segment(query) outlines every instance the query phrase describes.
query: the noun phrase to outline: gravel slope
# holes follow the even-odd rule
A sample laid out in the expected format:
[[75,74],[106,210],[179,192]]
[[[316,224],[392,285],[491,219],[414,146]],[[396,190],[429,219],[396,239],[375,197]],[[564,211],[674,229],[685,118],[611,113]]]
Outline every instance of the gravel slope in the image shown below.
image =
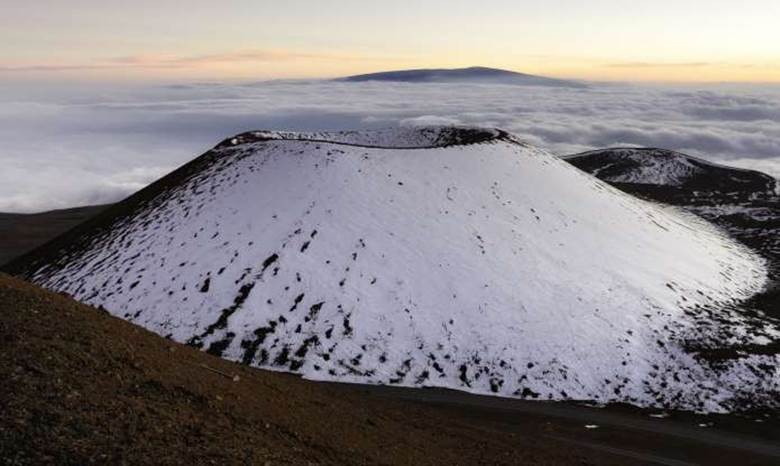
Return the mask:
[[486,423],[467,422],[464,417],[421,406],[366,397],[283,374],[260,371],[235,364],[167,340],[120,319],[0,273],[0,464],[19,465],[153,464],[158,465],[197,464],[406,464],[425,465],[448,464],[620,464],[608,455],[585,451],[556,441],[498,431]]

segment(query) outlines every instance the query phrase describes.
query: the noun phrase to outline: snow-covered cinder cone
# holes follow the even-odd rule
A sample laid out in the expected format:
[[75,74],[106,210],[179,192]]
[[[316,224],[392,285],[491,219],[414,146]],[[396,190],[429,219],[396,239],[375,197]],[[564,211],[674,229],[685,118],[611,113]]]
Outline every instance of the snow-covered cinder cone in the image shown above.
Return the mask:
[[563,157],[570,163],[609,183],[662,186],[667,188],[680,187],[725,193],[745,192],[756,193],[776,192],[778,188],[778,181],[769,175],[756,171],[721,165],[706,161],[692,156],[669,150],[653,148],[610,148],[590,151]]
[[[98,220],[14,266],[38,282],[172,338],[246,364],[301,373],[307,378],[412,386],[441,386],[474,392],[545,399],[586,399],[713,411],[730,409],[750,397],[758,404],[777,398],[777,360],[756,355],[717,367],[686,352],[685,341],[704,338],[716,345],[734,341],[759,342],[777,335],[771,326],[751,325],[728,306],[750,297],[766,284],[764,261],[700,219],[625,195],[542,150],[530,146],[501,131],[464,128],[409,128],[380,131],[329,133],[254,132],[236,136],[122,203]],[[775,368],[769,375],[755,368],[768,363]]]

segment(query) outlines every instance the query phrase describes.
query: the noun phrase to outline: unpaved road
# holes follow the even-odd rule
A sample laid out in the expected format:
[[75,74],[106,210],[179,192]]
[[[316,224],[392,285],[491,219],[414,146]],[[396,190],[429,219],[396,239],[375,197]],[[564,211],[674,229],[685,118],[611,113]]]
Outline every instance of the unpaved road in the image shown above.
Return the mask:
[[371,396],[423,404],[466,415],[475,422],[488,423],[505,432],[524,434],[535,432],[540,436],[610,455],[629,464],[686,465],[734,464],[747,465],[780,464],[780,413],[758,413],[750,416],[700,415],[676,412],[671,413],[620,406],[601,408],[572,403],[565,403],[530,401],[475,395],[444,389],[417,389],[360,385],[335,384],[345,390],[362,392]]

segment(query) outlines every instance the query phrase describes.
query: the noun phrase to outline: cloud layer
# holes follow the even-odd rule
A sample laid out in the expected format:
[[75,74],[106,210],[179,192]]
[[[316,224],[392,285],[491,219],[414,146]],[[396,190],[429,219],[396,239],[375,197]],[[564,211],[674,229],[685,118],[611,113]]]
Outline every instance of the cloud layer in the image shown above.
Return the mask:
[[230,135],[253,129],[307,130],[372,128],[410,124],[471,124],[501,127],[560,155],[609,146],[653,146],[677,150],[720,162],[759,169],[780,177],[780,87],[761,87],[692,89],[605,85],[582,89],[466,84],[341,83],[320,81],[279,81],[248,84],[194,84],[116,89],[49,89],[45,92],[21,87],[0,95],[0,211],[31,211],[116,201],[204,151]]

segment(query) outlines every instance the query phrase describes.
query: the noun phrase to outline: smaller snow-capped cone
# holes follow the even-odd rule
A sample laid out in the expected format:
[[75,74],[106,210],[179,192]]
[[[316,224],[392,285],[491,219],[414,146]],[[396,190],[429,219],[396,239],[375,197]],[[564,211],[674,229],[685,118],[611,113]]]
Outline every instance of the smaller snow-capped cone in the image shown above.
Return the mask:
[[[771,356],[752,356],[713,367],[685,350],[690,340],[713,345],[765,342],[777,330],[768,323],[751,321],[729,307],[763,289],[767,275],[764,260],[700,219],[623,194],[555,157],[499,130],[472,128],[407,128],[379,131],[324,133],[249,132],[226,140],[211,151],[135,195],[101,217],[12,265],[12,270],[169,337],[246,364],[301,373],[307,378],[414,386],[439,386],[484,393],[545,399],[586,399],[715,411],[738,408],[747,398],[754,406],[777,402],[777,361]],[[758,367],[775,367],[769,376]]]
[[664,149],[650,148],[611,148],[591,151],[563,157],[570,163],[602,180],[613,183],[652,185],[723,192],[775,192],[778,182],[775,178],[760,172],[716,164],[688,155]]

